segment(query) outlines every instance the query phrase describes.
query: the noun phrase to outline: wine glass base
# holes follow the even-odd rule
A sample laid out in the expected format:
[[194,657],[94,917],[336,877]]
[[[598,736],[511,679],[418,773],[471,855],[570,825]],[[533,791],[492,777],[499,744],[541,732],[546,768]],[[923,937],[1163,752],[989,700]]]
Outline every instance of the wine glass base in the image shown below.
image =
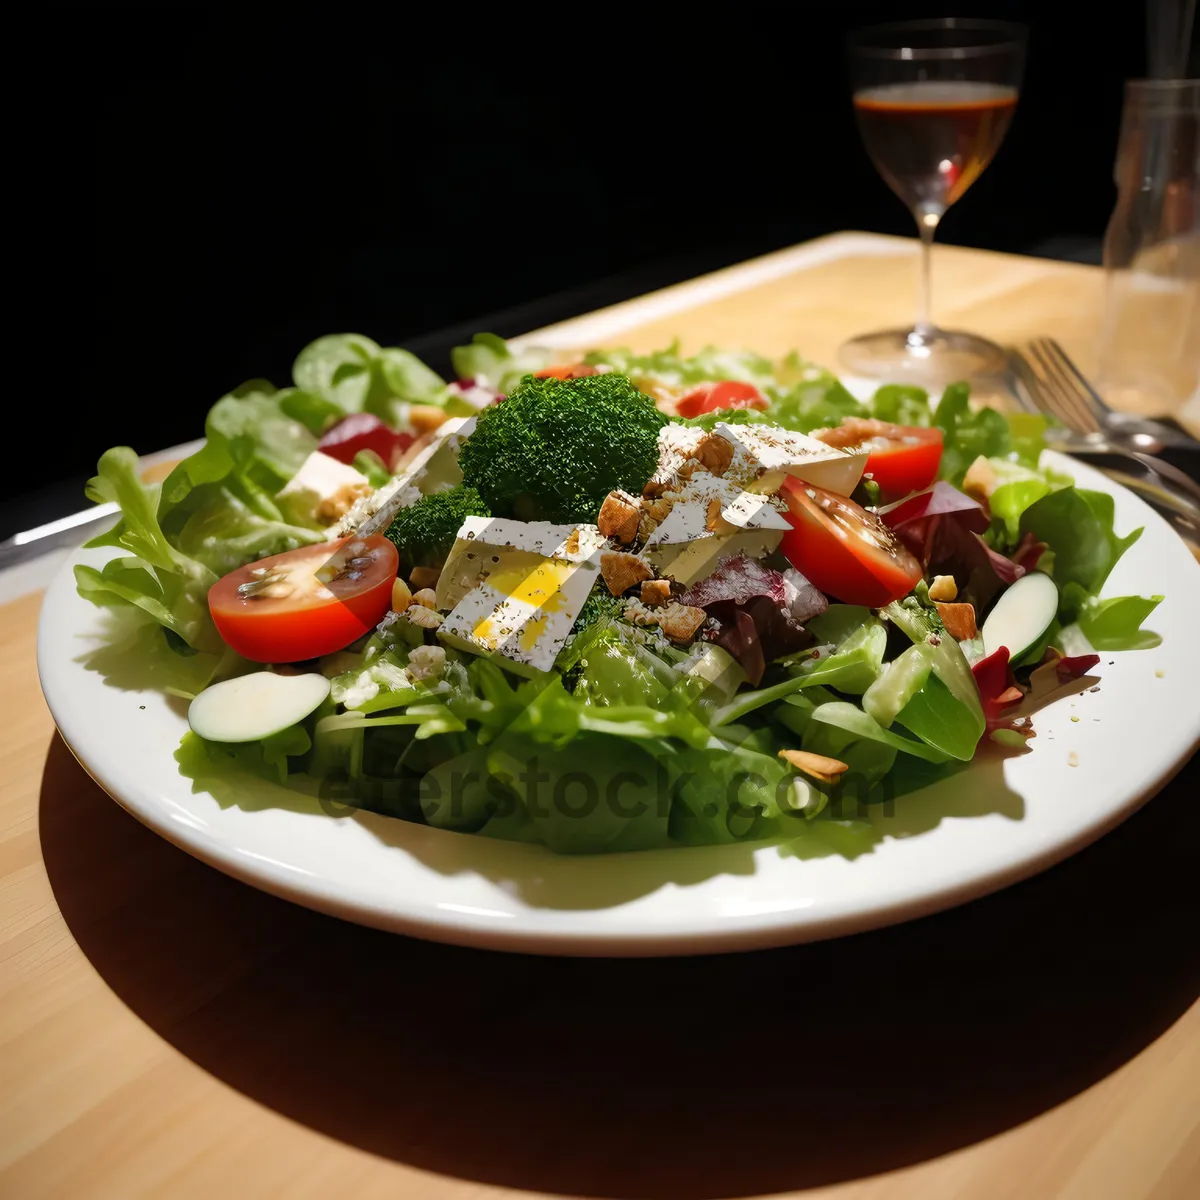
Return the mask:
[[920,331],[914,329],[883,331],[859,336],[843,344],[839,351],[839,361],[846,370],[856,375],[900,383],[945,383],[999,374],[1005,369],[1006,357],[1001,347],[985,338],[967,332],[935,329]]

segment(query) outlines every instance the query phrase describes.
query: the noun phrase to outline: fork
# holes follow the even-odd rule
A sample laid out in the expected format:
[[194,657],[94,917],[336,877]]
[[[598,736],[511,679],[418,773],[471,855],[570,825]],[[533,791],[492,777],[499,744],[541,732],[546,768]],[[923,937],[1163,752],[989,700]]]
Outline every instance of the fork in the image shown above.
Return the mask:
[[1053,338],[1034,338],[1024,345],[1022,357],[1039,385],[1034,394],[1046,411],[1057,418],[1070,429],[1094,439],[1151,455],[1159,454],[1165,448],[1200,451],[1200,442],[1172,424],[1112,410],[1065,352],[1060,344]]
[[[1059,345],[1051,339],[1035,339],[1023,348],[1016,347],[1008,349],[1009,383],[1013,395],[1025,409],[1054,417],[1066,427],[1048,428],[1047,440],[1065,452],[1079,456],[1136,463],[1149,473],[1154,495],[1146,497],[1161,509],[1165,492],[1177,511],[1182,504],[1193,521],[1200,519],[1200,486],[1192,476],[1169,461],[1148,452],[1150,439],[1158,450],[1166,444],[1143,427],[1150,426],[1172,437],[1172,446],[1200,448],[1200,443],[1160,423],[1130,418],[1140,426],[1136,432],[1118,419],[1124,415],[1110,411]],[[1123,436],[1111,418],[1118,418],[1117,425],[1131,431]],[[1144,485],[1134,489],[1145,492]]]
[[[1200,559],[1200,485],[1174,465],[1154,456],[1110,442],[1100,430],[1080,431],[1053,427],[1046,432],[1058,449],[1089,461],[1105,474],[1137,494],[1171,525],[1196,557]],[[1052,386],[1043,374],[1039,374],[1021,350],[1009,347],[1007,381],[1011,393],[1022,407],[1031,412],[1054,415],[1068,410],[1055,390],[1055,401],[1050,400]],[[1130,472],[1131,468],[1142,468],[1136,475]],[[1071,374],[1079,375],[1072,363]]]

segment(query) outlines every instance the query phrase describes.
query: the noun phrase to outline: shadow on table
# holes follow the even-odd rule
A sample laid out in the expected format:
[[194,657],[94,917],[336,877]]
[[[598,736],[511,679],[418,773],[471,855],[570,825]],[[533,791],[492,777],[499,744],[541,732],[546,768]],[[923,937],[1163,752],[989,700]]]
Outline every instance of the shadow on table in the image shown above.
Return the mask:
[[1003,893],[909,925],[811,946],[719,958],[648,961],[538,959],[442,947],[350,926],[269,897],[206,868],[144,829],[99,791],[56,737],[46,760],[40,810],[41,845],[54,892],[69,927],[97,971],[142,1020],[201,1067],[265,1106],[334,1138],[419,1168],[497,1185],[595,1196],[705,1198],[795,1189],[869,1175],[955,1150],[1035,1116],[1104,1077],[1156,1038],[1188,1008],[1200,983],[1194,940],[1195,767],[1114,834],[1048,873]]

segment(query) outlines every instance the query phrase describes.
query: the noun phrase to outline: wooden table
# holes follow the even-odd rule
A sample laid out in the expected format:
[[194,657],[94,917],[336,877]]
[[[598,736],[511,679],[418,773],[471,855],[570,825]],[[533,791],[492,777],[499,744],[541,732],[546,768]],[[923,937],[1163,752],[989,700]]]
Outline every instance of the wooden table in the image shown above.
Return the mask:
[[[5,604],[0,622],[0,887],[0,1196],[374,1196],[459,1199],[525,1193],[692,1199],[786,1192],[857,1200],[986,1197],[1184,1197],[1200,1178],[1200,1025],[1194,872],[1200,835],[1194,766],[1108,838],[1036,879],[940,916],[835,942],[727,958],[652,962],[542,960],[440,947],[353,927],[270,898],[202,866],[140,826],[92,784],[57,737],[37,688],[34,643],[39,594]],[[642,346],[676,334],[779,352],[795,343],[828,362],[843,336],[905,318],[912,296],[910,247],[897,242],[897,256],[828,263],[630,334]],[[1098,272],[1085,267],[938,248],[939,316],[996,337],[1052,333],[1087,367],[1100,295]]]

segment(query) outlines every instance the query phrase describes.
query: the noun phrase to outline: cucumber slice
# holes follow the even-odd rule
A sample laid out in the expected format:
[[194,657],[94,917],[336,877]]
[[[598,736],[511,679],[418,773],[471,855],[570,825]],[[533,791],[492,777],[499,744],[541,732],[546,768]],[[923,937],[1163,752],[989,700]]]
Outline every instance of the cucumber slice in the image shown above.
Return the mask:
[[209,742],[240,743],[256,741],[280,732],[309,716],[330,694],[330,681],[320,674],[282,675],[266,670],[220,682],[208,687],[192,700],[188,713],[188,721],[193,732]]
[[1043,635],[1057,615],[1059,596],[1057,586],[1049,576],[1041,572],[1035,571],[1021,577],[1002,594],[985,621],[981,633],[986,658],[1002,646],[1008,647],[1010,660],[1015,659]]

